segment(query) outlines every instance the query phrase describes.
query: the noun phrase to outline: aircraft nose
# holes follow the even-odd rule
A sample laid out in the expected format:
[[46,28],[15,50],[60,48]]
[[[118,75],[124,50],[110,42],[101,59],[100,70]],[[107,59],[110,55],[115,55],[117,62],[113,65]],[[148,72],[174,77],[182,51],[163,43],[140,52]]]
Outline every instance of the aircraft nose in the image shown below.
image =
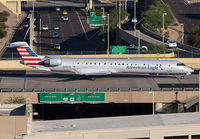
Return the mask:
[[193,69],[188,67],[187,72],[188,70],[187,75],[189,75],[193,72],[195,71]]

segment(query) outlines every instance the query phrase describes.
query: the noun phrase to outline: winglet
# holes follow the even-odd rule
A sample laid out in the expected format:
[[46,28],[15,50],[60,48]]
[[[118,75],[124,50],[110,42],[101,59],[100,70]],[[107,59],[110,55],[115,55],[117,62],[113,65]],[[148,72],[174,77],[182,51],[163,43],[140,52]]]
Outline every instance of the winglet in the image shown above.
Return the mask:
[[12,48],[17,47],[29,47],[29,45],[25,42],[15,42],[13,43],[12,43],[6,47]]

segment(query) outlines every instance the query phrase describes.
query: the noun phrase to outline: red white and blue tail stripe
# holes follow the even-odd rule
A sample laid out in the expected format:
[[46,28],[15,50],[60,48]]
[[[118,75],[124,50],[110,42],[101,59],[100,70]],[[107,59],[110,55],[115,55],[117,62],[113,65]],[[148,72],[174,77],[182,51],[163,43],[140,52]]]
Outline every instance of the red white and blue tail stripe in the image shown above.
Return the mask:
[[29,46],[26,42],[13,42],[15,43],[11,43],[8,47],[16,47],[24,62],[24,64],[32,66],[41,65],[42,58],[45,58],[42,56],[38,56]]

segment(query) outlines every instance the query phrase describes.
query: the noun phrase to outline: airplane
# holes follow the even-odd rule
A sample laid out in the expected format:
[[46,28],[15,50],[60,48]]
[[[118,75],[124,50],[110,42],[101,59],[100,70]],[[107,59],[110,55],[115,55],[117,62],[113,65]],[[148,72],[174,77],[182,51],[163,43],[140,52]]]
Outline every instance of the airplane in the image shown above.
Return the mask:
[[59,56],[51,56],[49,57],[38,55],[32,50],[26,42],[14,42],[7,46],[7,47],[12,48],[16,47],[18,51],[22,58],[22,60],[20,63],[24,64],[28,66],[42,70],[50,71],[65,72],[72,72],[79,75],[84,75],[90,77],[91,80],[96,80],[95,76],[100,75],[107,75],[115,73],[140,73],[144,74],[144,73],[160,75],[158,74],[183,74],[190,75],[190,74],[195,71],[193,69],[178,61],[174,60],[157,60],[135,59],[129,59],[99,58],[63,58]]

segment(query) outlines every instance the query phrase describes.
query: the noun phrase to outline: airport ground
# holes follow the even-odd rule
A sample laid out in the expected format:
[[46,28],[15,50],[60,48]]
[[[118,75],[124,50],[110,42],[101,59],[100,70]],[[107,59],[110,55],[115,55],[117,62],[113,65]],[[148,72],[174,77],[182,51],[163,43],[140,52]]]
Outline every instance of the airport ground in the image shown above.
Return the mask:
[[117,74],[101,76],[97,76],[96,80],[94,81],[88,80],[88,78],[84,76],[76,75],[75,75],[71,73],[58,72],[34,71],[1,71],[0,74],[0,84],[1,88],[15,88],[26,89],[30,88],[32,89],[37,88],[35,89],[48,88],[78,88],[82,89],[91,88],[101,88],[99,89],[108,88],[112,89],[123,88],[171,88],[175,87],[176,88],[193,88],[198,87],[198,74],[186,75],[182,78],[181,79],[181,75],[168,75],[170,76],[163,75],[159,76],[153,75],[130,74]]

